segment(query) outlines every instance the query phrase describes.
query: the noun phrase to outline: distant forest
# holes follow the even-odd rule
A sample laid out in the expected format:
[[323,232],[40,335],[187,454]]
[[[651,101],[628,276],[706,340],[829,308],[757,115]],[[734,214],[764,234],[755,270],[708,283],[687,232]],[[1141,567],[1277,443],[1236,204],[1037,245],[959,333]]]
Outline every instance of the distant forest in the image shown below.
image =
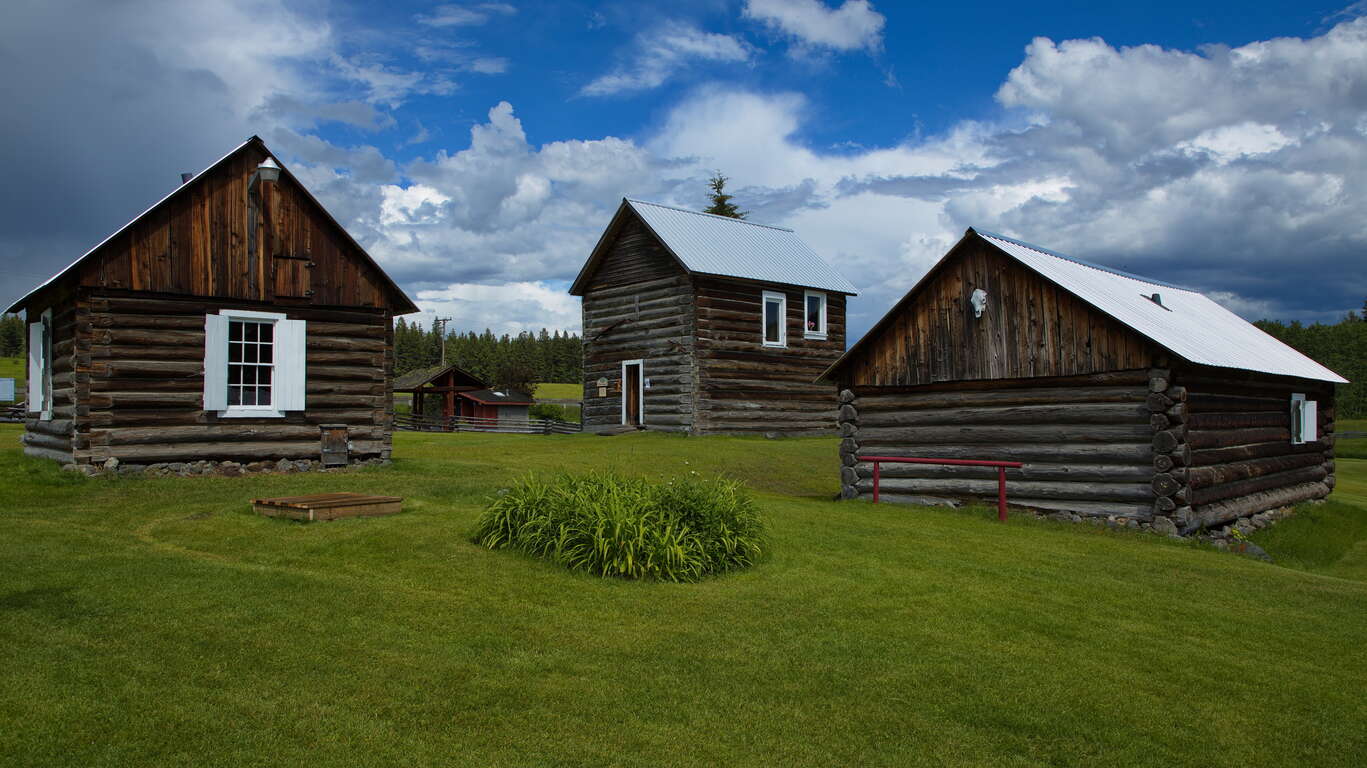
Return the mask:
[[1256,326],[1348,379],[1351,383],[1337,385],[1335,401],[1336,419],[1367,418],[1367,302],[1364,302],[1363,313],[1350,312],[1336,324],[1329,325],[1318,323],[1306,326],[1301,323],[1263,320],[1255,322]]
[[[447,333],[445,340],[446,361],[494,385],[521,388],[527,384],[552,382],[577,383],[581,381],[582,347],[579,335],[543,329],[538,334],[526,333],[497,336],[487,329],[482,332]],[[441,359],[441,339],[435,331],[399,318],[395,323],[396,375],[438,365]]]

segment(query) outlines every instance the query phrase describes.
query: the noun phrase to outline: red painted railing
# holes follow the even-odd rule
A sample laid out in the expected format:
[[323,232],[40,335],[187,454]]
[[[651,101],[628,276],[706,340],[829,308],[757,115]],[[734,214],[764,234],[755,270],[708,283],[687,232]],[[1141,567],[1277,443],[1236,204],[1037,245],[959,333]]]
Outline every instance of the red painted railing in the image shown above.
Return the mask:
[[860,456],[858,460],[873,463],[873,503],[878,503],[880,498],[880,463],[893,463],[968,466],[996,467],[998,476],[998,519],[1004,522],[1007,518],[1005,469],[1010,468],[1019,468],[1024,465],[1020,462],[949,459],[918,458],[877,456]]

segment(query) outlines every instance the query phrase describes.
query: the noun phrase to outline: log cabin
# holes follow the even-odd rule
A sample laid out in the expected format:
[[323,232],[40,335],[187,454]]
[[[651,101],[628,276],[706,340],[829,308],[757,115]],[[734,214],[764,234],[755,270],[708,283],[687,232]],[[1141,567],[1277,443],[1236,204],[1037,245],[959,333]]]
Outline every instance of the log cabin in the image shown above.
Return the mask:
[[[863,337],[820,377],[838,388],[842,498],[867,498],[872,490],[872,466],[863,457],[884,456],[1019,461],[1025,466],[1007,473],[1011,504],[1073,515],[1114,517],[1185,533],[1225,524],[1262,511],[1326,496],[1334,486],[1334,383],[1346,380],[1194,291],[1082,261],[1003,236],[972,229]],[[881,499],[914,503],[946,503],[996,497],[995,469],[886,463],[881,468]]]
[[582,298],[584,361],[583,425],[586,432],[631,427],[702,434],[737,433],[830,434],[835,430],[833,391],[812,381],[844,351],[846,298],[856,294],[854,287],[791,230],[625,198],[569,290]]
[[529,419],[530,408],[535,402],[530,394],[512,389],[493,389],[484,381],[472,374],[452,365],[412,371],[397,378],[392,388],[398,393],[412,393],[412,416],[426,421],[430,428],[440,428],[450,432],[456,428],[458,420],[475,420],[485,426],[496,427],[499,420],[525,422]]
[[28,412],[23,440],[26,454],[74,464],[151,463],[320,459],[326,443],[328,464],[389,457],[391,445],[392,317],[416,311],[415,305],[260,140],[253,136],[95,246],[62,271],[15,302],[7,312],[25,311],[30,338]]

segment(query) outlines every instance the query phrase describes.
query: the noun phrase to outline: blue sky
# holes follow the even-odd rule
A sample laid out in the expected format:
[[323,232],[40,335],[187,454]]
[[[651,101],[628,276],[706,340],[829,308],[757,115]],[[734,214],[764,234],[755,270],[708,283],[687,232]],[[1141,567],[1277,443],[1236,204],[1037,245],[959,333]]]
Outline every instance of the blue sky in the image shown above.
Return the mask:
[[0,125],[15,153],[0,222],[1,294],[16,296],[77,256],[171,188],[181,171],[200,169],[250,134],[258,133],[430,314],[452,315],[461,329],[578,328],[578,302],[564,291],[623,194],[698,207],[711,169],[722,169],[753,220],[792,226],[862,290],[851,308],[851,341],[880,316],[969,225],[995,230],[1074,255],[1205,290],[1243,316],[1332,321],[1363,303],[1367,280],[1367,26],[1362,5],[1287,3],[896,3],[855,0],[743,0],[687,3],[549,2],[385,3],[265,0],[83,2],[18,0],[0,33],[6,110]]

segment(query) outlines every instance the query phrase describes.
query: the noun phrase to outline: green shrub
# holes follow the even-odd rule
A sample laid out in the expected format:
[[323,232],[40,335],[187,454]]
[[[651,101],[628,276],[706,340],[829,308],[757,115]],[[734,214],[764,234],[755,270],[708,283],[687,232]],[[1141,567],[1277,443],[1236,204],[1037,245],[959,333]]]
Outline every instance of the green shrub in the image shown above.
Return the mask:
[[565,406],[555,403],[535,403],[529,409],[529,418],[534,419],[552,419],[562,421],[570,421],[567,414]]
[[682,582],[692,582],[712,574],[748,567],[766,550],[763,528],[754,502],[739,481],[723,480],[674,479],[661,484],[602,472],[583,475],[560,475],[549,481],[528,478],[492,501],[480,520],[473,541],[491,549],[512,549],[555,562],[572,570],[602,576]]

